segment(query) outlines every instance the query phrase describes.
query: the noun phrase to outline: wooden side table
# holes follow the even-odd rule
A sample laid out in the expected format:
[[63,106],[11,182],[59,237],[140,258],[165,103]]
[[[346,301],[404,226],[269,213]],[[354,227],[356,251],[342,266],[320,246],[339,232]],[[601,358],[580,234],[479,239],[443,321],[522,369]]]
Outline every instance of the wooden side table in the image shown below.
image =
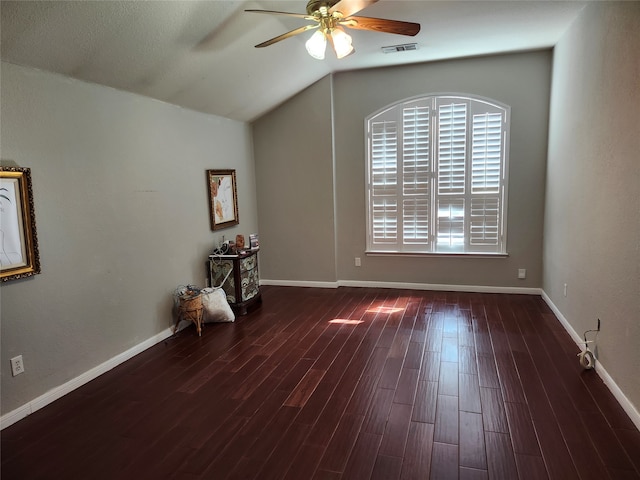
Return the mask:
[[240,315],[245,315],[251,306],[261,302],[261,295],[259,285],[258,256],[258,250],[249,250],[238,255],[209,255],[210,286],[218,287],[230,270],[233,271],[222,286],[227,296],[227,300],[234,311]]

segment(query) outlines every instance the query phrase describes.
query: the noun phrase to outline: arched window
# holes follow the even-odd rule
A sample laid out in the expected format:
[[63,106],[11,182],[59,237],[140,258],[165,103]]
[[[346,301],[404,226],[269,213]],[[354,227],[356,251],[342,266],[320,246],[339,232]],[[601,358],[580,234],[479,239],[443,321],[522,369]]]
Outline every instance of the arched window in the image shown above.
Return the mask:
[[435,253],[506,254],[506,201],[510,108],[488,99],[461,95],[433,95],[400,101],[366,118],[367,144],[367,208],[368,222],[367,251],[374,253]]

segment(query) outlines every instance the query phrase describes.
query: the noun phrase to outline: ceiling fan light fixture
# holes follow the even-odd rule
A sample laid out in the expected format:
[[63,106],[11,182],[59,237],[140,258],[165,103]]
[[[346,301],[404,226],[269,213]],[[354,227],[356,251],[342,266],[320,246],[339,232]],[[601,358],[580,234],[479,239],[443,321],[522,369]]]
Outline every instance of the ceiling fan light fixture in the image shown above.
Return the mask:
[[334,48],[338,59],[343,58],[353,52],[352,40],[351,36],[346,33],[341,29],[337,28],[331,29],[331,35],[333,43]]
[[317,30],[309,39],[305,44],[306,49],[310,56],[320,60],[324,59],[326,47],[327,39],[323,31]]
[[308,0],[307,9],[307,14],[265,10],[257,10],[249,9],[245,12],[281,15],[299,18],[314,22],[295,29],[270,39],[255,46],[257,48],[265,47],[302,33],[312,29],[320,29],[304,43],[308,52],[312,57],[321,60],[325,58],[326,45],[329,41],[338,59],[344,58],[355,51],[352,45],[352,38],[340,26],[357,29],[411,36],[415,36],[420,30],[420,24],[389,19],[354,16],[353,15],[379,0]]

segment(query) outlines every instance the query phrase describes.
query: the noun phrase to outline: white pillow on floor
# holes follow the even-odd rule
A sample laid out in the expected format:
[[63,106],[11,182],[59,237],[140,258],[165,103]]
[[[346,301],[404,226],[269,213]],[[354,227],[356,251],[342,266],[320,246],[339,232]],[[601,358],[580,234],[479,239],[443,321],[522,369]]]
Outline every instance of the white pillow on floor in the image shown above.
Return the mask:
[[212,288],[208,287],[201,290],[203,309],[203,323],[222,322],[234,322],[235,316],[227,300],[225,291],[221,288]]

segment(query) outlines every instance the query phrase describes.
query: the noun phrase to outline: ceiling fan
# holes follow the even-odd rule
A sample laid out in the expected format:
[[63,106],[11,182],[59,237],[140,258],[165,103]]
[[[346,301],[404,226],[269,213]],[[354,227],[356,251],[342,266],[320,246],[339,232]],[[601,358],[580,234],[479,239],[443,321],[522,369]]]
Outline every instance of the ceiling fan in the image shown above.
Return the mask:
[[338,59],[342,58],[354,52],[351,38],[345,31],[343,27],[362,30],[367,30],[411,36],[415,36],[420,30],[420,25],[416,23],[385,19],[357,16],[353,15],[379,0],[309,0],[306,9],[308,14],[303,14],[264,10],[244,10],[248,12],[282,15],[301,18],[315,23],[303,26],[268,40],[255,46],[257,48],[265,47],[280,41],[313,29],[318,29],[305,44],[308,54],[317,59],[324,59],[327,41],[331,44]]

